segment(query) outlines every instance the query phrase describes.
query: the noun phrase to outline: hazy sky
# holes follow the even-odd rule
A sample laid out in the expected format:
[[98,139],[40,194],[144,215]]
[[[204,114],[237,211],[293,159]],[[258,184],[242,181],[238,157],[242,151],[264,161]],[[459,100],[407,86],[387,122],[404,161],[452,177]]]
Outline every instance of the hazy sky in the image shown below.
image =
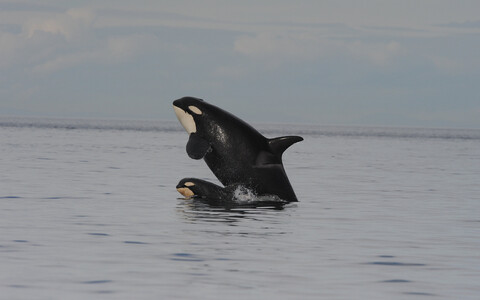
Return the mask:
[[24,0],[8,1],[0,0],[0,114],[72,117],[154,119],[175,119],[170,102],[185,95],[200,97],[252,122],[290,122],[299,123],[450,127],[480,127],[480,1],[411,0],[393,1],[380,0],[324,1],[255,1],[107,0],[97,1]]

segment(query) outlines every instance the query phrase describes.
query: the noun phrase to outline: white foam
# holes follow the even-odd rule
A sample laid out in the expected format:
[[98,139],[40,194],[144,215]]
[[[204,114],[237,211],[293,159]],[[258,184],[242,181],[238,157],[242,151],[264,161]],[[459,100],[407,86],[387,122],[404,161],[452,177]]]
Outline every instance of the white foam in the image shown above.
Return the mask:
[[235,190],[233,194],[233,200],[239,204],[252,204],[252,203],[268,201],[273,202],[277,202],[281,203],[285,201],[275,195],[264,195],[258,196],[255,192],[248,188],[240,185]]

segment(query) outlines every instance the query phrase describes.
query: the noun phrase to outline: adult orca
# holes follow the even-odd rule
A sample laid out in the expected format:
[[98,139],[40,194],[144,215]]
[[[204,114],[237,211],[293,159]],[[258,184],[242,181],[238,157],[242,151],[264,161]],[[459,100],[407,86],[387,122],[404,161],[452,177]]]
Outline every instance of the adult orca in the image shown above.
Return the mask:
[[222,187],[204,180],[195,178],[183,178],[176,186],[178,192],[183,195],[187,199],[193,199],[216,206],[239,207],[273,207],[280,208],[288,202],[281,199],[277,196],[272,196],[257,198],[250,194],[241,186],[231,185],[233,186]]
[[304,139],[298,136],[287,136],[268,139],[248,124],[230,113],[200,99],[192,97],[184,97],[173,102],[174,110],[180,122],[188,133],[189,137],[186,147],[187,154],[194,159],[204,159],[208,166],[223,185],[228,186],[241,185],[253,191],[258,195],[275,195],[288,202],[294,202],[298,201],[296,196],[285,172],[282,161],[282,153],[293,144]]

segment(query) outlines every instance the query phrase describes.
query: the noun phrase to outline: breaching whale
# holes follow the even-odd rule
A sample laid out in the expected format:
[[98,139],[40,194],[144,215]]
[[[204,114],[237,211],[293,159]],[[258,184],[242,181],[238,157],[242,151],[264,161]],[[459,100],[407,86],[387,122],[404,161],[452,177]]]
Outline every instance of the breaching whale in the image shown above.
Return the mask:
[[285,172],[282,161],[282,153],[293,144],[304,139],[299,136],[287,136],[270,139],[266,138],[250,125],[230,113],[200,99],[192,97],[184,97],[173,102],[174,110],[180,122],[188,133],[189,137],[186,147],[187,154],[194,159],[203,159],[215,175],[224,186],[243,186],[251,190],[258,195],[275,195],[286,202],[294,202],[298,201],[296,196]]

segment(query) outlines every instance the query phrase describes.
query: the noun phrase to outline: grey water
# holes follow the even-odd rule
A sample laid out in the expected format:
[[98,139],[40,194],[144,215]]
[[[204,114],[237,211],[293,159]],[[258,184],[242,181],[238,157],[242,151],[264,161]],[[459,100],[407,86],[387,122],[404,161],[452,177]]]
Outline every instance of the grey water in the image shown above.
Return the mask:
[[217,182],[204,162],[189,159],[185,152],[186,134],[178,123],[154,121],[113,121],[11,118],[1,117],[0,123],[0,299],[480,299],[480,130],[320,126],[314,125],[266,124],[254,125],[268,137],[292,134],[302,135],[306,140],[293,146],[284,154],[284,165],[300,202],[277,209],[222,209],[183,199],[174,188],[182,177],[196,177]]

